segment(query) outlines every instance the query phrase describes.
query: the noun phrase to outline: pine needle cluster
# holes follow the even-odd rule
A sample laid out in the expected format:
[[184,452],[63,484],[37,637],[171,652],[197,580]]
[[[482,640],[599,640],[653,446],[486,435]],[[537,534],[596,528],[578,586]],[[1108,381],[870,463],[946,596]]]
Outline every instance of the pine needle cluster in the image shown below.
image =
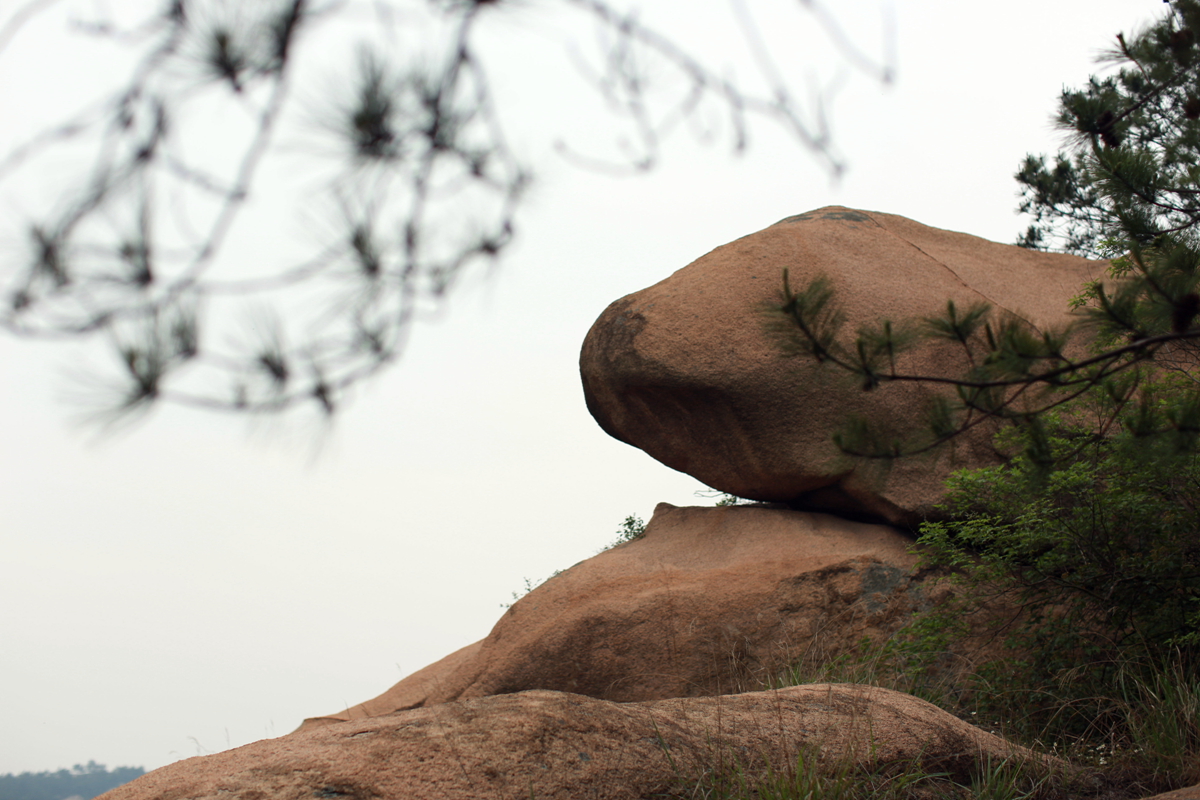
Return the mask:
[[[1200,1],[1173,0],[1164,16],[1140,32],[1117,36],[1116,45],[1103,56],[1118,71],[1062,93],[1057,124],[1071,136],[1065,149],[1054,157],[1028,156],[1015,176],[1022,188],[1021,210],[1034,218],[1018,244],[1111,259],[1108,278],[1082,287],[1073,304],[1075,321],[1057,330],[1043,330],[982,304],[963,309],[950,302],[942,314],[918,320],[886,320],[848,335],[829,281],[821,277],[805,286],[791,287],[786,275],[780,302],[769,308],[770,325],[786,354],[806,356],[855,378],[865,392],[893,382],[945,386],[929,402],[924,427],[900,439],[864,420],[849,420],[838,441],[847,454],[886,459],[932,450],[988,419],[1034,427],[1030,446],[1047,438],[1036,431],[1044,414],[1089,393],[1104,396],[1110,412],[1098,425],[1100,434],[1118,427],[1139,436],[1168,436],[1183,449],[1194,447],[1200,430],[1200,386],[1196,379],[1200,324]],[[916,374],[897,367],[897,354],[935,340],[958,347],[968,368],[959,375]],[[1168,394],[1153,379],[1166,371],[1181,377]]]

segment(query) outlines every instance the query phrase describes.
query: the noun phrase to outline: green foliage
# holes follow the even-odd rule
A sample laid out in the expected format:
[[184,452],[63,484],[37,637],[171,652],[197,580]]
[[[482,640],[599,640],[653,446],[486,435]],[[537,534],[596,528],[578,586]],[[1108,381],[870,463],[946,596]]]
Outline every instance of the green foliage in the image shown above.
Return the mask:
[[830,280],[824,276],[819,276],[808,285],[797,291],[792,290],[786,267],[783,272],[783,301],[781,305],[768,307],[767,311],[772,313],[769,320],[780,337],[780,346],[784,353],[790,356],[802,354],[810,356],[820,363],[833,355],[836,347],[839,357],[843,351],[837,341],[845,322],[845,314],[835,306],[835,291]]
[[1091,327],[1104,347],[1134,346],[1132,351],[1143,356],[1177,355],[1197,335],[1196,318],[1200,310],[1200,238],[1197,234],[1200,212],[1194,201],[1200,176],[1200,61],[1196,45],[1200,24],[1200,4],[1195,0],[1173,0],[1169,12],[1155,24],[1131,36],[1120,35],[1104,59],[1121,66],[1115,75],[1092,79],[1082,88],[1062,92],[1058,125],[1073,134],[1072,144],[1049,165],[1045,156],[1028,156],[1016,177],[1022,188],[1021,210],[1035,219],[1018,243],[1033,247],[1054,247],[1077,254],[1114,259],[1111,275],[1116,285],[1091,284],[1081,294]]
[[[1000,766],[981,772],[968,797],[1081,797],[1120,787],[1123,796],[1144,796],[1200,781],[1200,589],[1200,455],[1174,396],[1191,388],[1185,377],[1169,373],[1152,380],[1137,375],[1097,388],[1043,416],[1007,426],[996,446],[1011,457],[1005,465],[955,473],[942,510],[950,517],[921,526],[919,543],[928,581],[941,574],[951,590],[886,642],[863,641],[857,651],[820,664],[798,664],[783,677],[783,684],[836,681],[876,684],[908,692],[1021,743],[1058,754],[1094,775],[1092,789],[1066,792],[1032,779],[1013,781]],[[1157,426],[1171,419],[1176,427],[1166,433]]]
[[[1200,455],[1172,396],[1190,387],[1181,376],[1168,374],[1153,380],[1131,377],[1125,385],[1097,389],[1038,418],[1009,426],[997,439],[998,448],[1012,457],[1002,466],[958,472],[952,477],[943,509],[950,518],[922,525],[919,543],[927,576],[943,575],[952,591],[886,642],[863,642],[857,651],[817,665],[796,665],[782,683],[841,681],[878,684],[913,694],[1029,746],[1047,749],[1094,773],[1097,783],[1088,793],[1062,793],[1035,780],[1013,781],[999,768],[983,771],[971,797],[1085,797],[1116,785],[1136,797],[1200,781],[1200,595]],[[972,650],[968,638],[992,643],[991,651]],[[1178,426],[1169,436],[1155,426],[1170,418]]]
[[[913,321],[882,320],[875,326],[861,326],[853,337],[843,335],[845,314],[838,307],[831,283],[823,275],[798,290],[789,285],[786,273],[780,302],[765,308],[765,327],[786,357],[808,357],[868,392],[889,383],[943,384],[948,391],[929,396],[923,430],[896,432],[887,420],[850,418],[834,438],[844,453],[865,458],[889,459],[931,451],[988,418],[1024,419],[1052,409],[1085,391],[1115,382],[1147,356],[1142,350],[1124,348],[1093,356],[1069,357],[1068,348],[1081,329],[1036,329],[1018,316],[998,313],[983,302],[961,309],[948,300],[944,313]],[[923,341],[957,350],[967,370],[960,375],[934,376],[907,372],[897,366],[897,357]]]
[[763,775],[750,774],[736,759],[732,764],[721,764],[708,775],[687,788],[685,796],[725,800],[869,800],[914,800],[927,797],[932,790],[939,796],[956,797],[960,788],[947,779],[946,774],[929,772],[916,763],[874,771],[855,769],[849,758],[831,764],[815,749],[797,754],[794,763],[777,767],[768,762]]
[[797,755],[794,765],[778,769],[768,763],[766,774],[757,779],[751,775],[737,762],[722,769],[716,770],[699,783],[704,788],[706,796],[733,800],[753,797],[768,800],[789,800],[796,798],[819,800],[840,800],[851,797],[856,783],[847,763],[831,768],[820,764],[819,753],[802,753]]
[[958,800],[1029,800],[1067,797],[1068,782],[1041,763],[1013,758],[997,762],[989,760],[979,763],[967,783],[960,783],[947,772],[934,772],[916,760],[878,765],[868,768],[856,767],[851,758],[831,759],[824,757],[817,746],[799,750],[793,763],[777,766],[768,761],[764,770],[752,771],[747,769],[740,758],[728,759],[719,756],[707,774],[697,780],[682,780],[683,791],[654,796],[700,798],[711,800],[927,800],[934,797]]
[[[1190,377],[1200,349],[1200,206],[1195,203],[1200,181],[1200,0],[1172,0],[1164,17],[1135,35],[1120,35],[1105,59],[1119,66],[1115,75],[1093,78],[1082,88],[1063,91],[1057,123],[1072,135],[1067,148],[1052,158],[1028,155],[1016,176],[1023,189],[1020,209],[1035,220],[1018,242],[1028,247],[1056,247],[1073,253],[1113,259],[1109,279],[1084,285],[1071,305],[1078,314],[1076,324],[1057,330],[1035,329],[1026,321],[979,304],[964,310],[949,302],[944,313],[921,320],[885,320],[849,335],[830,280],[819,276],[806,286],[792,287],[785,272],[781,299],[767,310],[767,324],[786,356],[810,358],[870,391],[890,383],[942,384],[947,390],[929,401],[924,427],[900,436],[876,419],[848,420],[836,443],[849,455],[886,459],[930,451],[989,418],[1029,420],[1092,390],[1120,397],[1146,363]],[[1200,395],[1194,382],[1145,406],[1140,430],[1195,436],[1200,427]],[[956,349],[965,368],[958,374],[923,375],[897,369],[895,356],[921,339]]]
[[[940,785],[933,795],[916,793],[918,797],[939,796],[973,798],[1048,798],[1076,800],[1093,797],[1139,797],[1200,782],[1200,681],[1175,651],[1155,664],[1126,661],[1110,664],[1109,679],[1100,683],[1087,667],[1066,669],[1055,680],[1038,682],[1025,662],[1014,656],[983,663],[951,653],[972,625],[973,598],[959,594],[945,604],[918,615],[913,623],[883,643],[862,642],[858,650],[821,663],[793,665],[773,687],[811,683],[854,683],[874,685],[914,694],[987,731],[1064,760],[1066,769],[1048,771],[1033,763],[1012,761],[979,764],[969,785]],[[855,775],[850,797],[873,796],[860,791],[878,777]],[[896,774],[918,782],[920,789],[923,772],[911,764]],[[746,797],[755,795],[731,793],[710,796]]]
[[[870,643],[818,668],[800,664],[785,681],[844,680],[876,682],[926,697],[966,718],[1002,723],[1003,732],[1103,771],[1105,780],[1136,797],[1200,781],[1200,558],[1200,401],[1196,373],[1200,324],[1200,72],[1200,0],[1172,0],[1167,14],[1138,34],[1120,36],[1106,58],[1120,69],[1061,96],[1059,125],[1073,135],[1066,149],[1052,158],[1028,156],[1016,176],[1023,190],[1021,209],[1035,220],[1018,243],[1113,259],[1107,280],[1086,284],[1072,304],[1080,321],[1069,328],[1047,331],[979,304],[919,320],[892,320],[849,334],[830,279],[792,287],[785,272],[781,299],[767,311],[767,324],[786,356],[808,358],[866,391],[903,381],[947,388],[928,407],[927,424],[915,435],[901,435],[874,420],[850,420],[836,441],[850,455],[888,459],[935,449],[986,419],[1008,422],[997,444],[1010,460],[998,467],[960,472],[951,479],[942,520],[921,526],[924,567],[947,575],[954,592],[886,643]],[[920,340],[957,352],[965,367],[959,375],[931,376],[898,370],[896,355]],[[968,791],[972,797],[1017,798],[1049,792],[1040,781],[1017,781],[999,763],[983,770]],[[994,617],[993,642],[1006,647],[968,664],[954,655],[987,610],[1006,607],[1017,612]]]
[[[628,515],[618,528],[616,538],[609,544],[597,552],[603,552],[617,546],[637,539],[645,534],[646,524],[638,515]],[[512,602],[500,604],[502,608],[511,608],[516,602],[539,586],[561,574],[565,570],[555,570],[550,576],[542,580],[535,581],[526,577],[524,581],[524,590],[519,592],[511,592]]]
[[969,788],[972,800],[1029,800],[1039,795],[1040,790],[1047,786],[1050,780],[1050,774],[1038,774],[1027,765],[1016,759],[1010,759],[994,762],[989,759],[980,772],[976,775]]
[[646,524],[638,515],[631,515],[626,517],[618,529],[616,539],[605,548],[605,550],[610,549],[624,543],[638,539],[644,535],[646,528]]
[[9,774],[0,775],[0,799],[5,800],[62,800],[69,797],[78,796],[88,800],[145,774],[145,770],[139,767],[119,767],[110,771],[103,765],[90,761],[85,765],[76,764],[70,770],[62,769],[52,772]]
[[1146,770],[1154,777],[1179,780],[1181,776],[1195,776],[1197,756],[1200,751],[1200,681],[1194,673],[1177,661],[1163,669],[1140,675],[1122,674],[1118,683],[1121,689],[1122,709],[1131,741],[1135,742]]
[[1082,658],[1093,661],[1158,659],[1175,647],[1191,653],[1200,627],[1200,459],[1192,450],[1165,448],[1164,443],[1124,432],[1112,437],[1097,436],[1088,424],[1051,414],[1039,426],[1015,427],[1006,439],[1021,451],[1004,466],[957,473],[951,480],[945,506],[955,521],[923,524],[920,542],[928,548],[926,558],[931,564],[958,568],[973,584],[1011,587],[1018,595],[1045,646],[1040,648],[1041,670],[1050,675]]
[[[1005,720],[1007,731],[1031,738],[1075,738],[1144,747],[1139,770],[1153,777],[1200,751],[1200,706],[1196,705],[1196,681],[1180,679],[1194,670],[1200,655],[1200,457],[1189,441],[1142,431],[1139,416],[1163,412],[1156,399],[1176,383],[1169,377],[1127,395],[1116,413],[1111,397],[1095,392],[1029,424],[1012,426],[997,441],[1014,456],[1003,466],[958,472],[951,479],[943,508],[950,520],[924,523],[919,532],[924,566],[951,572],[956,594],[947,604],[925,611],[891,646],[893,663],[914,674],[945,672],[938,659],[966,636],[969,616],[997,597],[1018,613],[995,619],[995,636],[1007,646],[1007,653],[952,677],[966,707],[989,718]],[[1106,430],[1097,419],[1113,422]]]
[[560,575],[565,570],[556,570],[547,577],[547,578],[535,581],[527,577],[523,578],[524,586],[522,591],[515,591],[511,593],[512,602],[499,604],[501,608],[509,609],[520,599],[548,581]]
[[1058,126],[1074,135],[1069,148],[1049,162],[1045,156],[1028,156],[1016,176],[1022,187],[1021,211],[1033,215],[1034,221],[1019,243],[1030,247],[1054,246],[1083,255],[1110,257],[1125,253],[1130,243],[1169,251],[1181,244],[1194,251],[1193,228],[1198,219],[1192,197],[1198,174],[1196,154],[1200,151],[1200,98],[1195,94],[1200,68],[1196,47],[1196,31],[1200,29],[1200,5],[1194,0],[1174,0],[1168,13],[1155,24],[1129,37],[1119,33],[1115,45],[1103,58],[1122,67],[1113,75],[1092,78],[1083,88],[1063,90],[1058,117]]

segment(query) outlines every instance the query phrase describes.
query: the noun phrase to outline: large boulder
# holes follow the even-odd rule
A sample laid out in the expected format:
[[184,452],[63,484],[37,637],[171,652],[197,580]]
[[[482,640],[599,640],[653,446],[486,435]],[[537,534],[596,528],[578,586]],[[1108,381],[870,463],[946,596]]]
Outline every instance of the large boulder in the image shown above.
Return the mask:
[[[1069,301],[1087,281],[1101,277],[1106,264],[1065,255],[1038,252],[934,228],[894,215],[830,207],[792,217],[713,251],[659,283],[612,303],[593,325],[582,347],[581,370],[587,407],[605,431],[717,489],[743,497],[912,526],[933,513],[950,470],[997,463],[991,440],[994,428],[980,426],[934,457],[901,459],[885,471],[870,470],[842,456],[831,440],[851,415],[892,422],[901,429],[919,420],[932,387],[894,383],[866,393],[835,370],[802,358],[786,360],[765,329],[761,307],[780,298],[785,267],[795,288],[823,275],[831,280],[847,319],[846,332],[887,319],[897,322],[944,313],[948,299],[963,308],[982,299],[1043,329],[1067,322]],[[905,355],[899,364],[906,372],[938,376],[960,375],[965,363],[956,346],[929,343]]]
[[449,701],[535,689],[566,691],[614,701],[647,701],[673,697],[724,694],[763,687],[791,664],[803,660],[822,661],[858,647],[863,638],[880,641],[906,622],[923,597],[911,573],[916,561],[909,537],[891,527],[854,522],[823,514],[764,507],[676,507],[660,503],[641,538],[605,551],[552,578],[511,606],[486,638],[406,678],[377,698],[339,713],[306,721],[305,726],[380,715]]
[[769,768],[786,772],[802,753],[832,765],[878,771],[894,764],[943,773],[965,785],[981,771],[1012,757],[1029,758],[1033,755],[912,696],[874,687],[824,684],[724,697],[678,699],[638,704],[620,704],[567,693],[532,691],[445,704],[303,731],[209,756],[192,758],[158,769],[104,795],[104,800],[226,800],[233,797],[260,800],[342,799],[349,800],[503,800],[600,798],[633,800],[685,789],[700,776],[722,768],[739,769],[752,781]]

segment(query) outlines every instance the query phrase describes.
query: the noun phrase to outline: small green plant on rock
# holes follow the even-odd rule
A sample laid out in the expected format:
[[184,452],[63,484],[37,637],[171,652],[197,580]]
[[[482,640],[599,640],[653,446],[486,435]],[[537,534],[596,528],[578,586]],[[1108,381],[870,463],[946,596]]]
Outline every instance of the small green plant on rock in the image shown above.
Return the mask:
[[[624,543],[638,539],[644,534],[647,525],[638,515],[628,515],[617,530],[617,538],[608,545],[596,552],[603,552]],[[500,604],[502,608],[509,608],[523,597],[547,581],[561,574],[565,570],[557,570],[545,579],[537,581],[524,577],[524,590],[511,592],[512,602]]]
[[638,515],[631,515],[626,517],[618,529],[616,537],[611,543],[597,552],[603,552],[619,545],[639,539],[644,535],[646,528],[646,524]]
[[563,570],[555,570],[552,574],[543,580],[535,581],[528,578],[524,578],[524,590],[519,592],[515,591],[511,593],[512,598],[512,602],[500,604],[502,608],[510,608],[520,599],[531,592],[539,586],[563,573]]

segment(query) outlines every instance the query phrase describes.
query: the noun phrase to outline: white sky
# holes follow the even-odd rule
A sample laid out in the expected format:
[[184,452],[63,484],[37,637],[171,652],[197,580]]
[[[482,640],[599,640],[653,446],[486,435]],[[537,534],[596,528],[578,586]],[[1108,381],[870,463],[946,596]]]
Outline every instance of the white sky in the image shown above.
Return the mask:
[[[585,410],[577,373],[578,350],[588,327],[608,303],[665,277],[713,248],[795,214],[831,203],[901,214],[928,224],[1010,242],[1021,229],[1012,174],[1026,152],[1052,152],[1060,138],[1049,124],[1060,89],[1086,80],[1098,49],[1164,9],[1160,0],[1009,0],[1003,4],[951,0],[846,0],[832,4],[864,51],[880,53],[880,17],[895,17],[899,82],[887,91],[853,72],[830,112],[850,173],[835,185],[807,153],[764,123],[755,124],[748,155],[732,157],[726,140],[706,147],[684,136],[667,148],[665,162],[650,176],[616,179],[566,165],[551,148],[557,133],[582,146],[610,144],[619,129],[594,109],[563,50],[581,31],[547,22],[541,0],[526,0],[493,26],[496,82],[513,140],[539,178],[520,219],[519,242],[493,278],[470,282],[438,320],[420,325],[399,365],[363,390],[317,449],[311,426],[251,425],[237,419],[166,408],[129,433],[103,439],[72,422],[76,409],[63,401],[73,362],[70,348],[0,338],[0,773],[54,769],[85,761],[150,767],[288,732],[304,719],[371,698],[410,672],[486,635],[515,589],[596,553],[630,513],[648,519],[656,503],[709,504],[699,483],[604,435]],[[48,70],[102,85],[113,76],[74,63],[60,15],[26,29],[0,58],[0,142],[31,131],[28,122],[63,105]],[[647,21],[663,20],[688,41],[709,41],[710,63],[724,64],[729,28],[697,11],[699,0],[646,0]],[[828,79],[844,68],[800,12],[793,28],[768,26],[797,64],[795,85]],[[0,24],[24,3],[0,0]],[[577,105],[537,103],[554,90]]]

